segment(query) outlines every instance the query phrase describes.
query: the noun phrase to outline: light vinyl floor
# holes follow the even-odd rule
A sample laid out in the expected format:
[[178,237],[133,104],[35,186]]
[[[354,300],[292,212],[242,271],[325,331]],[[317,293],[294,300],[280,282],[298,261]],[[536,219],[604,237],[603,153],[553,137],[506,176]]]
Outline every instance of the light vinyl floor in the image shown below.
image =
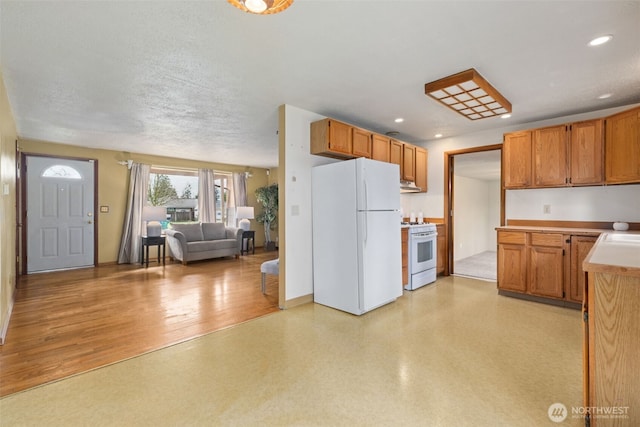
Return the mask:
[[[569,408],[581,405],[581,312],[497,295],[494,283],[452,276],[402,296],[399,300],[359,317],[316,304],[308,304],[269,315],[180,344],[0,399],[0,417],[2,426],[209,426],[213,425],[256,426],[553,426],[547,414],[550,405],[559,401]],[[583,420],[569,416],[562,426],[584,425]]]

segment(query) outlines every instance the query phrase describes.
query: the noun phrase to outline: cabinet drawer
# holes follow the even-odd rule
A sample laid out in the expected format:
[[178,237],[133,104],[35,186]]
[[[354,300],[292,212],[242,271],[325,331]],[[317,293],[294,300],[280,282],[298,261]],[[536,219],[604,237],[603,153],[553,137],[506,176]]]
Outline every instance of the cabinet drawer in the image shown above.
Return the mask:
[[563,247],[563,234],[535,233],[531,233],[531,240],[530,242],[532,246]]
[[502,231],[498,231],[498,243],[507,244],[519,244],[523,245],[526,244],[526,232]]

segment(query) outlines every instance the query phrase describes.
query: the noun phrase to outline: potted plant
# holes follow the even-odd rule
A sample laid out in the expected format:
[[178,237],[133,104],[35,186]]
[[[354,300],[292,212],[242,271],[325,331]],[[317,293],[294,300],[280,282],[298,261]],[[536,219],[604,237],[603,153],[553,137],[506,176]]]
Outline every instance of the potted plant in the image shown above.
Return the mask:
[[263,211],[256,216],[256,221],[260,223],[264,224],[265,238],[265,250],[270,251],[275,249],[275,242],[271,241],[270,230],[274,229],[277,223],[278,205],[278,184],[274,184],[256,189],[255,194],[257,201],[263,205]]

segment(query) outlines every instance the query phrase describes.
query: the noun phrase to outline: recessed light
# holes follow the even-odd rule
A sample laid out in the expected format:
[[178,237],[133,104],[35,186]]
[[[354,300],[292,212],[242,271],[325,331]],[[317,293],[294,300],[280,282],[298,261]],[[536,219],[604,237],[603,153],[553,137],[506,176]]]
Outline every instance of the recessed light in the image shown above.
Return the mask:
[[440,138],[444,135],[440,133],[436,134],[433,136],[436,138]]
[[504,114],[500,117],[503,119],[506,119],[511,117],[511,114]]
[[395,123],[400,123],[404,122],[404,119],[402,118],[397,118],[393,121],[395,121]]
[[597,46],[601,45],[610,41],[613,37],[612,35],[605,35],[593,39],[589,42],[589,46]]
[[606,93],[604,94],[603,94],[599,96],[598,95],[598,99],[606,99],[611,97],[613,95],[610,93]]

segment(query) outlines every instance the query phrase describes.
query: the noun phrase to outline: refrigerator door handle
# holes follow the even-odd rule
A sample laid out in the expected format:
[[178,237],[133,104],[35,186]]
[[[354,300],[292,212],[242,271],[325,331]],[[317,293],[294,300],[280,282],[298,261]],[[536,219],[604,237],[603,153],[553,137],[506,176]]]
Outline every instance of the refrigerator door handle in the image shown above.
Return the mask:
[[365,211],[363,216],[364,220],[364,238],[363,240],[365,248],[367,244],[367,239],[368,235],[367,231],[368,229],[367,222],[367,218],[368,212]]
[[369,209],[368,204],[368,192],[367,181],[365,180],[363,180],[364,196],[364,205],[362,208],[363,210],[367,210]]

